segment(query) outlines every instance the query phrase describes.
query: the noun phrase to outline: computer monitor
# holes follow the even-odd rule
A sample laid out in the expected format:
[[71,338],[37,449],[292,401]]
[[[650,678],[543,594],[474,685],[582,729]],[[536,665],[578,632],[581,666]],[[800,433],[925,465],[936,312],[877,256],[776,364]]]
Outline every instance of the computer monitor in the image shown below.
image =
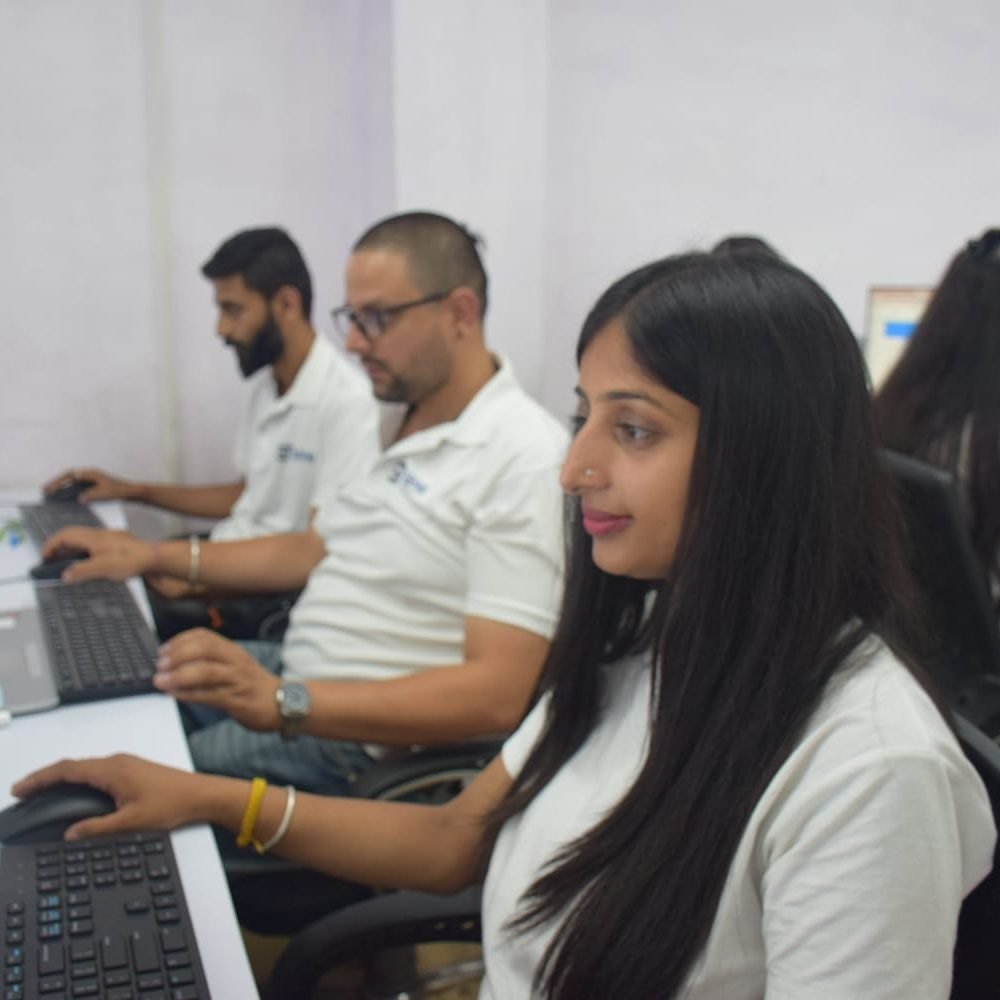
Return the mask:
[[873,389],[877,390],[898,360],[922,315],[933,292],[932,288],[924,286],[881,286],[868,289],[865,332],[862,346]]

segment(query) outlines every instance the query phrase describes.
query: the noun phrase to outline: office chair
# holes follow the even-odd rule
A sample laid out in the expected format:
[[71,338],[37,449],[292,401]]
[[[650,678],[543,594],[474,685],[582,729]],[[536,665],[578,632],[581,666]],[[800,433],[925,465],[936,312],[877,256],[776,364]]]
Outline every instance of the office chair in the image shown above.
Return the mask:
[[[326,972],[346,962],[369,959],[382,950],[432,943],[478,943],[481,939],[481,887],[477,885],[451,896],[438,896],[414,892],[396,892],[379,895],[345,908],[318,921],[293,938],[279,959],[262,993],[262,1000],[308,1000]],[[441,988],[462,983],[478,983],[482,976],[482,962],[472,959],[424,973],[405,986],[405,993],[399,990],[385,997],[416,999]]]
[[[441,897],[409,892],[385,894],[348,907],[320,921],[293,938],[277,963],[262,996],[264,1000],[309,1000],[325,972],[344,962],[370,956],[381,949],[432,942],[464,942],[480,940],[480,887],[476,886],[454,896]],[[992,871],[961,905],[954,961],[951,1000],[993,1000],[1000,995],[1000,846],[999,842]],[[958,714],[954,721],[961,746],[986,785],[996,822],[1000,827],[1000,749],[983,731]],[[439,981],[432,975],[412,988],[405,996],[415,998],[425,995],[418,990],[436,987]],[[464,973],[471,978],[481,974],[481,970],[472,965],[438,974]]]
[[[998,843],[992,871],[964,901],[959,919],[958,936],[955,952],[951,1000],[992,1000],[1000,995],[1000,843]],[[962,748],[979,773],[988,792],[995,820],[1000,828],[1000,748],[987,734],[960,715],[955,716],[956,729]]]
[[941,469],[891,451],[883,451],[883,457],[897,487],[897,494],[906,523],[910,560],[923,600],[931,643],[928,665],[932,676],[953,707],[990,736],[1000,735],[1000,627],[990,596],[987,578],[972,546],[967,516],[952,475]]

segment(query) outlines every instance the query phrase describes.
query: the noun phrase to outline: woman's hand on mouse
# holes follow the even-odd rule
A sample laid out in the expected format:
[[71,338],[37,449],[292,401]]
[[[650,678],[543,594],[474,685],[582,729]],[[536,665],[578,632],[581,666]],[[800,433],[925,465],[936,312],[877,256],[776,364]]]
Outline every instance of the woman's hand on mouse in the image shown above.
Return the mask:
[[12,794],[19,798],[28,797],[58,783],[67,782],[89,785],[112,796],[117,810],[106,815],[85,819],[70,826],[65,835],[69,841],[91,836],[137,830],[170,829],[212,818],[207,812],[211,798],[212,777],[167,767],[128,754],[117,754],[111,757],[76,760],[65,759],[29,774],[11,787]]

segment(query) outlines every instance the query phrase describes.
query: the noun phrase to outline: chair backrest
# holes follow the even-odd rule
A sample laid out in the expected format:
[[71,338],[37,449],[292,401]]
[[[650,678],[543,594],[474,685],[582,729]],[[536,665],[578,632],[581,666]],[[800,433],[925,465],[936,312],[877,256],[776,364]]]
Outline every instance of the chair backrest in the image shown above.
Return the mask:
[[[955,955],[951,1000],[993,1000],[1000,995],[1000,843],[998,843],[993,870],[964,901],[960,915]],[[1000,828],[1000,747],[975,726],[959,715],[955,720],[960,741],[966,754],[982,778],[989,794],[995,820]]]
[[[973,549],[967,516],[952,475],[938,468],[891,451],[882,452],[895,483],[907,525],[911,565],[923,595],[930,634],[933,640],[931,672],[951,702],[976,724],[984,725],[987,716],[1000,710],[1000,636],[997,615],[991,601],[985,573]],[[983,678],[989,679],[985,689],[995,686],[995,694],[984,695]],[[994,702],[988,706],[975,704],[984,700]]]

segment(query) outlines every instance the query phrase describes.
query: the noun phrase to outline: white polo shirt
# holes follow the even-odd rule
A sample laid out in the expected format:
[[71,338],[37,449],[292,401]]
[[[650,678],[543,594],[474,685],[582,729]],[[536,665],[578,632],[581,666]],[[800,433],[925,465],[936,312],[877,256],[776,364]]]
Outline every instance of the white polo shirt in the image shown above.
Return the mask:
[[235,463],[246,485],[228,517],[215,525],[210,537],[217,541],[241,539],[306,529],[310,511],[324,495],[335,493],[339,485],[364,473],[378,449],[378,409],[366,375],[338,354],[328,341],[317,335],[304,362],[288,390],[279,397],[270,367],[253,375],[245,418],[241,424],[235,450]]
[[[569,439],[564,427],[521,389],[509,365],[505,363],[455,420],[421,431],[385,447],[365,477],[341,484],[335,501],[321,506],[314,527],[324,537],[328,554],[315,569],[293,611],[283,647],[284,676],[301,679],[390,679],[423,669],[463,661],[464,619],[471,615],[513,625],[547,637],[554,629],[562,585],[562,499],[557,477]],[[399,425],[402,407],[385,407],[387,440]]]
[[[871,639],[857,652],[855,666],[835,675],[801,738],[754,808],[733,858],[704,951],[696,961],[677,1000],[902,1000],[943,1000],[949,995],[957,916],[962,898],[990,871],[996,834],[990,805],[983,784],[928,695],[886,647]],[[483,892],[483,936],[487,973],[479,1000],[535,996],[530,984],[556,929],[553,923],[515,936],[505,926],[526,891],[556,852],[602,820],[634,783],[646,758],[650,716],[650,669],[643,659],[630,659],[609,668],[608,708],[587,740],[521,814],[507,822],[497,838]],[[508,774],[516,777],[541,733],[547,701],[542,699],[504,746],[502,758]]]

